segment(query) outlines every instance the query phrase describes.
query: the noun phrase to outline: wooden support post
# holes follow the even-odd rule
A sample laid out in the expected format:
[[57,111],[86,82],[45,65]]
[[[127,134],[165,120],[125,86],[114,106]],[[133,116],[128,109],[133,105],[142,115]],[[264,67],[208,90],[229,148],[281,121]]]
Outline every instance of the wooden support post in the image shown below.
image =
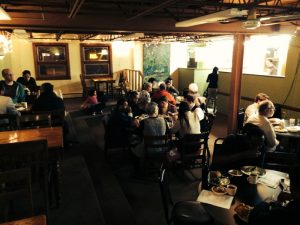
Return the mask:
[[237,125],[237,115],[239,108],[240,99],[241,91],[241,87],[242,75],[243,65],[244,45],[245,35],[243,34],[236,34],[234,37],[234,44],[233,53],[232,66],[230,94],[229,104],[228,123],[228,134],[237,132],[236,131]]

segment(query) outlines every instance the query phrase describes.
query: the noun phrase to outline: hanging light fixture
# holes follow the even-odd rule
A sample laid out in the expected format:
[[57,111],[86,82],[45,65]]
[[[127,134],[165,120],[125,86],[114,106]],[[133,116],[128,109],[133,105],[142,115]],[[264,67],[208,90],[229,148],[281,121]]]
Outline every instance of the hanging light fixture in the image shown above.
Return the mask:
[[0,20],[11,20],[11,18],[7,12],[1,7],[0,8]]

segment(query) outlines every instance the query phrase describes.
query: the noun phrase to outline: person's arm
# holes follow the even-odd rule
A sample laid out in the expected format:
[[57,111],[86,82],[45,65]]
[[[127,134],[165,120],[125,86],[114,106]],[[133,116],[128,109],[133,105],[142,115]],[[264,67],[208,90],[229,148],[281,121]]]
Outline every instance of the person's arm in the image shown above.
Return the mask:
[[195,112],[200,122],[202,119],[204,119],[204,113],[202,109],[198,107],[195,109]]
[[207,78],[206,82],[209,82],[210,80],[211,74],[209,74]]
[[276,146],[280,143],[279,142],[276,138],[276,134],[271,124],[268,120],[267,118],[266,121],[264,125],[263,126],[264,133],[267,140],[269,146],[272,147]]
[[12,100],[13,99],[9,98],[7,106],[7,113],[9,114],[16,115],[20,116],[21,115],[19,111],[17,109],[16,111],[15,105]]

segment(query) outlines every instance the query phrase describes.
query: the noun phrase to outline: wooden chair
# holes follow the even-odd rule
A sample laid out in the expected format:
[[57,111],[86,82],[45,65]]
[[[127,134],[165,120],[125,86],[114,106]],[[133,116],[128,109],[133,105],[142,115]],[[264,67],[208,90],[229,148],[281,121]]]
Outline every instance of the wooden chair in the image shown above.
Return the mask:
[[31,174],[31,178],[32,184],[38,184],[35,186],[43,188],[43,192],[45,207],[45,211],[48,216],[48,213],[48,160],[48,153],[47,140],[43,139],[41,140],[22,142],[0,144],[0,167],[1,171],[15,170],[16,169],[30,168]]
[[84,74],[80,74],[80,79],[82,87],[82,97],[85,98],[87,97],[90,89],[93,88],[89,81],[90,81],[90,79],[86,79]]
[[287,173],[289,173],[290,168],[294,165],[298,163],[297,157],[297,153],[275,152],[277,151],[273,152],[266,152],[265,155],[263,167],[267,169],[271,169],[284,172]]
[[208,145],[208,140],[209,132],[202,132],[204,133],[196,134],[185,134],[182,140],[181,155],[181,157],[184,168],[190,168],[188,169],[197,168],[204,168],[208,164],[210,155]]
[[[22,216],[26,215],[27,216],[32,216],[34,211],[33,204],[32,194],[31,179],[31,174],[30,169],[27,168],[23,169],[11,170],[0,172],[0,185],[1,183],[0,192],[0,201],[6,212],[1,220],[7,221],[13,219],[17,219],[16,217],[12,217],[9,207],[10,209],[16,201],[19,201],[25,198],[27,203],[23,206],[27,206],[27,210],[24,208],[22,208]],[[24,213],[25,210],[25,215]]]
[[22,115],[19,117],[17,117],[17,125],[19,129],[37,128],[42,127],[50,127],[52,126],[51,117],[51,113],[47,112],[48,113],[35,113]]
[[161,193],[162,199],[167,225],[172,225],[170,224],[179,225],[208,225],[212,224],[213,220],[211,216],[205,210],[200,202],[194,201],[181,201],[174,204],[171,193],[169,187],[168,175],[168,171],[162,163],[160,170],[158,181]]
[[152,163],[158,162],[160,166],[160,164],[166,159],[166,154],[167,152],[170,148],[170,142],[171,138],[170,135],[166,134],[167,135],[156,136],[148,135],[144,135],[144,155],[142,159],[142,164],[144,172],[146,172],[149,167],[150,162],[154,162]]
[[17,119],[18,115],[6,114],[0,114],[0,131],[10,130],[14,130],[17,129]]
[[244,108],[240,108],[242,109],[239,109],[237,116],[237,133],[242,133],[244,122],[245,112]]
[[[34,111],[31,113],[36,115],[40,114],[42,114],[49,115],[50,113],[50,118],[51,126],[63,126],[65,119],[65,113],[66,113],[64,109],[55,109],[57,110],[43,111]],[[48,121],[47,125],[49,123],[49,119]]]

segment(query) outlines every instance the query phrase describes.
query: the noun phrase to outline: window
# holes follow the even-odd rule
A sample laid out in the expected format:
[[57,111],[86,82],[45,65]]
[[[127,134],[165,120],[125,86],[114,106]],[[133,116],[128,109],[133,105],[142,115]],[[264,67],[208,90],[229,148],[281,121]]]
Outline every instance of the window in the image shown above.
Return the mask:
[[82,70],[82,74],[86,74],[84,75],[88,77],[111,76],[111,47],[110,45],[100,44],[81,44],[81,52]]
[[69,59],[68,54],[68,45],[63,43],[58,44],[54,43],[34,43],[33,45],[35,62],[36,74],[36,80],[51,80],[70,79]]

